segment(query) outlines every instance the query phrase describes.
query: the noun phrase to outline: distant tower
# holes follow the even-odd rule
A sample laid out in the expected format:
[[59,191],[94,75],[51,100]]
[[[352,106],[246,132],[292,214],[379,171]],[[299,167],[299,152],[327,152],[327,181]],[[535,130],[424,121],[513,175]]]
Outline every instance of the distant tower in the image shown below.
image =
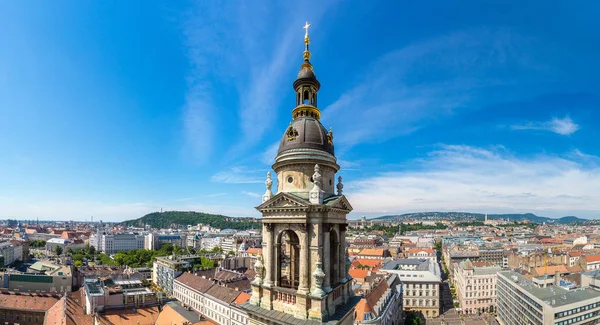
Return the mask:
[[485,223],[489,222],[488,221],[488,216],[486,212],[484,222]]
[[304,324],[303,320],[313,320],[318,323],[339,324],[352,324],[354,320],[354,304],[352,282],[347,273],[345,241],[347,222],[346,215],[353,209],[342,193],[343,185],[335,186],[336,174],[340,168],[334,155],[333,134],[331,130],[327,131],[320,122],[320,111],[317,107],[317,96],[320,86],[310,62],[308,23],[303,27],[306,29],[304,59],[293,87],[296,95],[296,106],[292,111],[292,119],[281,140],[273,168],[277,175],[277,194],[271,192],[270,174],[267,174],[266,189],[262,204],[256,208],[262,213],[263,255],[257,261],[255,267],[257,275],[252,285],[252,297],[249,303],[242,306],[249,314],[250,324]]

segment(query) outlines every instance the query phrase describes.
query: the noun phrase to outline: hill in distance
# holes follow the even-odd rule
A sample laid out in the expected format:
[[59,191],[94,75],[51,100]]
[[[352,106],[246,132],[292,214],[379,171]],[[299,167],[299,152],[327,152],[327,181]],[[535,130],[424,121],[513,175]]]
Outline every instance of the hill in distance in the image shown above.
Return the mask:
[[178,226],[182,226],[202,224],[209,225],[215,228],[224,229],[230,228],[239,230],[254,229],[259,229],[261,225],[251,218],[239,218],[192,211],[167,211],[163,212],[155,212],[147,214],[140,218],[122,222],[123,225],[134,227],[144,227],[147,225],[152,228],[170,228],[174,225]]
[[[410,213],[398,215],[390,215],[373,218],[376,220],[382,220],[389,219],[398,220],[430,218],[438,218],[454,220],[474,220],[483,221],[485,218],[485,214],[465,212],[419,212],[417,213]],[[512,221],[522,221],[527,220],[534,223],[557,223],[561,224],[574,223],[583,223],[589,221],[588,219],[579,218],[574,216],[567,216],[556,219],[540,216],[530,213],[523,214],[488,214],[488,220],[497,219],[509,219]]]

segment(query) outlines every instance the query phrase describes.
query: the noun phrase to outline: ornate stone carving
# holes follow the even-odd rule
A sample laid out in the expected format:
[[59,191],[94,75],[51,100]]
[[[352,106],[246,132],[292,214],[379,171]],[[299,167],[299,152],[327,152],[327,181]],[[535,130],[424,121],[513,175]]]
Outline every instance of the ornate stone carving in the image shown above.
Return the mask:
[[298,224],[299,228],[302,233],[307,233],[309,228],[309,224],[307,223],[300,223],[302,224]]
[[265,226],[267,231],[272,232],[274,228],[274,224],[272,223],[264,223]]
[[314,185],[309,194],[309,201],[313,204],[322,204],[323,202],[324,196],[324,192],[322,189],[322,176],[320,172],[320,168],[318,164],[316,164],[314,168],[314,172],[312,177],[313,183]]
[[343,191],[343,187],[344,187],[342,183],[342,178],[340,175],[338,178],[338,183],[336,187],[337,187],[337,195],[342,195]]
[[334,138],[331,126],[329,132],[327,135],[328,142],[331,146],[333,143],[333,138]]
[[269,200],[273,197],[272,186],[273,182],[271,178],[271,174],[269,170],[267,173],[267,178],[265,182],[266,190],[265,194],[263,195],[262,200],[263,203]]
[[299,133],[298,132],[292,125],[292,122],[290,122],[290,124],[287,130],[286,131],[287,139],[288,141],[292,141],[295,140]]
[[256,262],[254,266],[255,267],[256,277],[253,282],[253,284],[260,286],[263,282],[264,270],[264,266],[262,262],[262,255],[259,255]]
[[315,281],[315,288],[312,293],[312,297],[320,298],[324,296],[325,295],[325,291],[323,289],[323,283],[325,278],[325,274],[322,269],[322,262],[320,261],[316,263],[316,267],[315,270],[312,275]]

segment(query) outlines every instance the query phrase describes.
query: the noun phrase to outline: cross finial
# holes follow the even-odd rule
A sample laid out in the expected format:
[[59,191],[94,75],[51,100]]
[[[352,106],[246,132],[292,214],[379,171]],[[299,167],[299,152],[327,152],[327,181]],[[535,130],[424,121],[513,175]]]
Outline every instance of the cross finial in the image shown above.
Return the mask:
[[305,29],[306,32],[305,37],[306,39],[308,36],[308,30],[310,26],[311,28],[311,24],[308,23],[308,21],[306,21],[305,26],[302,28]]

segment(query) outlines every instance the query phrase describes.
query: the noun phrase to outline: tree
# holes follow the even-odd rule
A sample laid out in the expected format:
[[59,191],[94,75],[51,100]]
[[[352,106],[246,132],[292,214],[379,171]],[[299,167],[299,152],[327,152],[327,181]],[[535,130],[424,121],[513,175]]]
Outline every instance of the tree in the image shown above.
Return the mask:
[[80,268],[82,265],[83,264],[81,260],[77,260],[74,262],[74,266],[78,268]]
[[60,256],[63,252],[63,248],[61,246],[57,245],[57,247],[56,245],[54,251],[57,256]]
[[403,324],[408,325],[423,325],[424,323],[421,313],[413,312],[414,311],[410,311],[406,313],[405,323]]

